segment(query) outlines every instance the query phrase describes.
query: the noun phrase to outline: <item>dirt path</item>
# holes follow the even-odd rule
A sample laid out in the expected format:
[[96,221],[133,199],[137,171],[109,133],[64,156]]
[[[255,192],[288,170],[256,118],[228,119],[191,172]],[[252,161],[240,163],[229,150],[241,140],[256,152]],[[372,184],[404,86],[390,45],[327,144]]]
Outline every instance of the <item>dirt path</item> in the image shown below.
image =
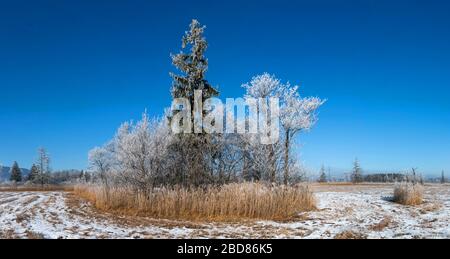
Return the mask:
[[65,192],[0,192],[0,238],[49,238],[53,239],[64,238],[72,239],[79,238],[239,238],[404,238],[450,238],[450,186],[427,186],[425,204],[417,207],[407,207],[391,203],[386,198],[392,191],[392,186],[378,186],[367,188],[347,186],[331,187],[317,187],[318,211],[300,214],[298,221],[285,223],[269,222],[210,223],[198,223],[148,219],[139,217],[121,217],[98,212],[87,203]]

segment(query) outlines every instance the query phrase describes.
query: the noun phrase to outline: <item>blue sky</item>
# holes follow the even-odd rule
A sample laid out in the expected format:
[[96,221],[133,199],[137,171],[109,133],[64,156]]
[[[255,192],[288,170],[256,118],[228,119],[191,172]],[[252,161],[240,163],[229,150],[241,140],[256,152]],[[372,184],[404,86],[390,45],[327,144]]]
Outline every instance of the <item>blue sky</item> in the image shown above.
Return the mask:
[[195,18],[207,26],[206,36],[209,42],[208,57],[210,61],[208,80],[219,87],[222,97],[239,97],[244,93],[240,86],[256,74],[268,72],[302,86],[302,94],[318,96],[329,100],[320,110],[320,121],[311,132],[301,135],[299,155],[308,167],[316,169],[322,164],[336,168],[350,168],[353,158],[358,157],[366,170],[399,170],[414,167],[427,174],[438,174],[443,169],[450,172],[450,32],[450,4],[445,1],[273,1],[87,1],[81,0],[45,1],[10,1],[0,0],[0,162],[9,166],[15,159],[24,167],[29,167],[35,158],[36,149],[43,145],[51,152],[54,169],[87,167],[87,150],[110,139],[121,122],[138,118],[146,107],[152,115],[160,114],[170,103],[170,71],[175,71],[168,55],[180,50],[180,39],[191,19]]

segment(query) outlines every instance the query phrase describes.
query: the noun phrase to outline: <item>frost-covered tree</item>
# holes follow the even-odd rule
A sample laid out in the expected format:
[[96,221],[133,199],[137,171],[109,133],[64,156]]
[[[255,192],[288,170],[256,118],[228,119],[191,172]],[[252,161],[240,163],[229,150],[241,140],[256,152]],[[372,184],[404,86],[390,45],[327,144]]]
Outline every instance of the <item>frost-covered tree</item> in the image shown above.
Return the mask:
[[[179,75],[172,73],[171,74],[173,81],[171,93],[173,98],[185,98],[189,100],[189,103],[192,110],[191,125],[194,125],[195,90],[196,91],[202,90],[202,101],[212,97],[218,96],[219,92],[204,78],[208,68],[208,61],[205,56],[205,52],[208,46],[206,39],[203,35],[206,27],[201,25],[197,20],[192,20],[189,31],[187,31],[182,39],[182,51],[178,54],[172,56],[173,65],[183,73]],[[184,49],[189,49],[188,53],[183,52]],[[204,111],[195,111],[195,112],[199,112],[202,116]]]
[[[203,35],[206,28],[194,19],[182,40],[182,52],[172,56],[172,62],[180,73],[171,75],[173,81],[171,92],[173,98],[172,111],[161,120],[151,120],[145,113],[141,121],[134,123],[129,122],[122,124],[112,141],[103,147],[92,150],[88,156],[93,169],[110,182],[129,186],[139,192],[145,192],[156,186],[163,185],[201,186],[211,184],[222,184],[247,180],[252,181],[265,180],[273,182],[284,179],[285,184],[292,178],[301,179],[304,173],[298,161],[290,156],[291,145],[298,132],[311,128],[316,120],[315,110],[324,102],[317,98],[301,98],[298,92],[298,87],[283,84],[273,76],[266,74],[253,77],[249,83],[244,85],[247,101],[251,98],[262,99],[257,108],[270,126],[276,125],[273,116],[276,112],[265,108],[273,98],[279,98],[281,106],[281,125],[286,134],[276,143],[263,144],[261,139],[267,139],[270,132],[261,131],[250,134],[235,133],[221,134],[223,133],[207,134],[212,127],[198,127],[203,120],[220,126],[223,121],[217,119],[220,112],[198,109],[202,103],[207,103],[209,98],[218,96],[219,92],[206,80],[205,75],[208,68],[208,61],[205,56],[207,43]],[[180,126],[189,133],[194,132],[193,134],[177,134]],[[236,124],[241,126],[247,124],[238,118]],[[224,121],[229,121],[229,110]]]
[[17,162],[15,161],[12,166],[10,172],[10,181],[13,182],[17,183],[22,181],[22,173],[20,168]]
[[104,147],[96,147],[89,151],[88,157],[90,168],[94,170],[97,174],[103,184],[108,188],[109,184],[108,180],[109,178],[108,174],[110,173],[113,166],[115,162],[114,157],[112,150],[108,148],[111,145],[107,145]]
[[91,167],[97,174],[108,190],[111,184],[116,183],[131,187],[136,191],[144,194],[151,190],[154,186],[162,184],[169,180],[167,170],[169,161],[168,154],[168,146],[171,142],[172,135],[170,133],[166,119],[150,119],[145,112],[140,120],[136,123],[130,122],[123,123],[119,128],[113,140],[104,146],[92,149],[89,153],[89,160]]
[[166,163],[165,159],[167,154],[167,148],[171,140],[170,131],[165,120],[150,120],[147,114],[144,113],[142,119],[135,124],[131,123],[126,123],[122,125],[117,134],[115,140],[115,153],[119,169],[119,176],[123,181],[132,185],[142,192],[146,192],[154,187],[158,182],[166,173]]
[[36,164],[38,168],[39,173],[37,178],[36,181],[38,183],[42,186],[49,183],[51,170],[50,167],[50,156],[46,150],[46,149],[42,147],[38,149],[38,156]]
[[[283,83],[274,76],[267,73],[253,77],[251,81],[243,86],[246,90],[246,97],[255,98],[262,98],[268,100],[271,98],[278,98],[280,106],[280,119],[281,127],[284,133],[282,137],[284,144],[282,148],[277,144],[269,145],[269,161],[268,165],[271,172],[271,181],[275,181],[275,176],[277,169],[277,157],[279,149],[283,149],[283,156],[284,174],[283,179],[285,184],[288,184],[290,172],[290,165],[292,162],[290,157],[291,147],[293,141],[299,132],[309,130],[317,122],[316,110],[325,102],[320,99],[315,97],[304,98],[299,95],[299,86],[293,86],[289,83]],[[258,108],[261,109],[260,104]]]
[[[182,39],[182,51],[178,54],[172,56],[172,63],[182,74],[171,74],[173,81],[171,93],[174,100],[181,98],[188,100],[184,105],[181,109],[188,110],[189,114],[185,114],[175,109],[169,117],[169,121],[170,125],[180,125],[180,118],[183,118],[182,127],[196,134],[178,134],[173,138],[170,146],[172,158],[172,168],[169,169],[172,180],[185,185],[201,185],[207,183],[211,183],[213,174],[213,161],[216,156],[220,156],[220,150],[215,150],[214,136],[204,133],[201,119],[206,114],[202,109],[198,109],[199,104],[212,97],[218,96],[219,92],[206,80],[205,75],[208,68],[208,61],[205,55],[208,43],[203,35],[205,28],[197,20],[193,20],[189,29]],[[200,99],[195,96],[199,94],[201,90]],[[188,52],[184,52],[187,48]]]
[[293,161],[290,167],[290,181],[293,183],[297,183],[306,181],[308,178],[308,173],[307,171],[299,160],[297,159],[298,160],[293,160]]
[[245,159],[243,159],[244,164],[243,167],[244,171],[243,174],[246,180],[254,181],[258,181],[262,180],[271,182],[275,182],[277,173],[280,171],[281,165],[280,157],[282,153],[282,147],[279,142],[274,144],[266,145],[261,144],[259,134],[242,134],[240,139],[242,151]]
[[362,171],[362,167],[361,169],[360,163],[358,159],[359,158],[356,158],[353,164],[353,168],[351,176],[351,181],[354,183],[361,183],[363,180]]
[[284,183],[288,184],[290,169],[289,171],[290,159],[290,152],[293,138],[295,140],[296,135],[302,131],[310,130],[317,120],[316,110],[325,102],[317,97],[312,97],[302,98],[299,93],[299,86],[292,86],[288,83],[281,86],[282,93],[280,100],[281,105],[280,116],[280,122],[284,131]]
[[32,183],[35,183],[37,180],[39,176],[39,170],[38,168],[34,163],[31,168],[30,169],[30,170],[27,180],[28,181]]
[[328,181],[327,178],[325,167],[322,165],[319,176],[318,182],[321,183],[326,183]]
[[[260,134],[266,134],[265,132],[261,132],[261,128],[259,128],[259,133],[255,135],[251,135],[249,141],[250,145],[248,147],[252,148],[255,156],[253,162],[259,162],[258,159],[260,159],[265,168],[268,172],[268,180],[272,182],[276,182],[276,175],[279,168],[279,156],[281,149],[280,143],[271,144],[265,145],[260,142],[261,137],[266,137]],[[251,81],[242,86],[246,91],[246,98],[248,99],[252,98],[260,100],[264,100],[267,104],[271,98],[280,98],[283,86],[280,81],[273,76],[265,72],[264,74],[253,77]],[[261,114],[262,107],[261,106],[261,102],[258,102],[258,110]],[[275,123],[269,120],[268,124]]]

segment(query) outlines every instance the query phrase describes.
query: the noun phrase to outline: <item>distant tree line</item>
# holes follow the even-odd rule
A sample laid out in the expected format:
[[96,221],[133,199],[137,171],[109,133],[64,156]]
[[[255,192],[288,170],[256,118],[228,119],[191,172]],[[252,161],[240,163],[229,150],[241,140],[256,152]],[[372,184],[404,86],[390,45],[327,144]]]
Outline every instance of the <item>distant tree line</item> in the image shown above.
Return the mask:
[[363,178],[365,182],[377,182],[386,183],[401,182],[406,181],[407,177],[405,174],[395,173],[380,173],[376,174],[369,174],[364,176]]
[[[443,184],[448,183],[443,170],[440,177],[430,178],[430,177],[425,179],[421,173],[418,173],[418,168],[412,168],[410,172],[406,173],[378,173],[364,174],[362,168],[358,159],[355,159],[353,163],[353,168],[351,172],[346,175],[345,179],[341,179],[341,181],[350,181],[355,184],[364,182],[375,183],[384,183],[407,182],[424,184],[425,181],[439,183]],[[317,182],[321,183],[325,183],[331,181],[330,173],[327,174],[324,166],[322,165],[318,175]]]
[[19,162],[14,162],[10,170],[10,175],[9,182],[16,184],[26,184],[39,185],[43,186],[48,185],[69,184],[74,183],[86,183],[94,180],[91,173],[81,170],[68,170],[56,171],[52,172],[50,165],[50,156],[47,151],[43,148],[38,148],[38,155],[35,163],[31,167],[28,174],[24,174],[18,163]]

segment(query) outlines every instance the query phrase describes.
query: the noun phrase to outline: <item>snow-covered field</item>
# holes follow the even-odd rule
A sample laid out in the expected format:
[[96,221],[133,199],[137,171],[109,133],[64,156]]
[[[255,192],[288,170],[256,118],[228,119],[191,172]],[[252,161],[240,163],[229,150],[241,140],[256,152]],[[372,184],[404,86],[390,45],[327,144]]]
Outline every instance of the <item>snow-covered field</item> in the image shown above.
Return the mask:
[[390,203],[389,198],[393,189],[393,185],[321,185],[314,186],[318,203],[318,211],[303,213],[293,222],[267,222],[201,223],[159,220],[136,217],[123,217],[97,212],[90,205],[66,192],[0,192],[0,238],[175,238],[450,238],[450,186],[434,185],[426,185],[426,201],[422,206],[410,207]]

